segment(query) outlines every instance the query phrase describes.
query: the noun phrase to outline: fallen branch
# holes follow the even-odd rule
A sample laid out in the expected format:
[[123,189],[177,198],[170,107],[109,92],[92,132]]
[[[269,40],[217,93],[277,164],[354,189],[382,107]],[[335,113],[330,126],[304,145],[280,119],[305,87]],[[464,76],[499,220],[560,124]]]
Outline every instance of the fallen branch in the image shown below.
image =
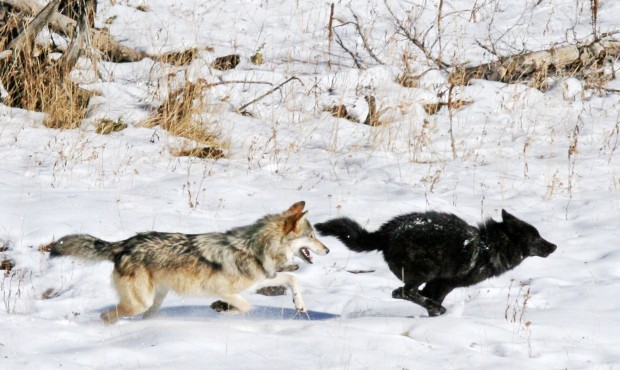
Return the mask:
[[28,25],[26,29],[10,42],[6,49],[14,49],[12,50],[20,49],[29,44],[33,44],[36,37],[43,28],[49,23],[50,19],[53,15],[53,13],[57,11],[60,0],[54,0],[49,3],[43,8],[40,11]]
[[67,49],[56,63],[55,67],[58,71],[58,75],[62,78],[68,76],[71,70],[77,62],[85,45],[88,31],[87,20],[87,13],[83,10],[79,15],[78,27],[71,40]]
[[586,44],[570,45],[503,58],[496,61],[475,66],[454,68],[449,75],[449,81],[457,85],[466,85],[473,78],[511,83],[524,81],[533,76],[540,75],[545,76],[552,72],[567,69],[573,72],[595,67],[609,57],[620,58],[620,41],[609,38],[605,38]]
[[[148,56],[144,53],[141,53],[119,43],[106,33],[93,29],[89,29],[89,33],[94,47],[98,48],[110,61],[117,62],[136,62]],[[77,26],[75,21],[55,11],[51,17],[48,25],[53,31],[66,36],[73,34]],[[20,11],[30,14],[35,14],[40,12],[43,7],[34,0],[2,0],[1,2],[9,5]]]

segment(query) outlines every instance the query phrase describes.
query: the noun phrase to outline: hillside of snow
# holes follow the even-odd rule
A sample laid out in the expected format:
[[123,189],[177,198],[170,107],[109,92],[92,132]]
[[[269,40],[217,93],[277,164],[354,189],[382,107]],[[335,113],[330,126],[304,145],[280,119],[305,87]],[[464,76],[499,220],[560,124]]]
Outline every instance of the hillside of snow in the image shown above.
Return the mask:
[[[343,1],[334,3],[333,34],[329,40],[330,1],[241,1],[119,0],[99,2],[96,26],[105,27],[121,43],[152,55],[197,47],[201,56],[187,66],[172,66],[149,59],[119,64],[82,58],[71,76],[81,87],[98,92],[80,129],[58,130],[43,127],[43,114],[0,105],[0,226],[0,261],[10,259],[16,265],[0,277],[0,368],[7,369],[379,369],[620,369],[620,299],[620,93],[619,62],[611,60],[603,69],[609,81],[596,88],[571,75],[550,76],[549,89],[475,79],[449,92],[448,69],[436,67],[399,29],[399,22],[424,40],[428,51],[452,64],[480,64],[496,59],[489,49],[506,56],[592,40],[591,1],[575,0],[445,2],[438,25],[439,1]],[[430,318],[421,306],[391,298],[391,291],[401,285],[378,253],[356,254],[332,237],[320,238],[332,251],[296,271],[309,314],[296,314],[290,295],[267,297],[250,291],[242,294],[255,308],[247,314],[216,313],[208,306],[217,298],[168,295],[160,315],[153,320],[123,319],[117,325],[103,326],[98,316],[118,302],[110,279],[113,263],[88,263],[67,257],[50,260],[38,247],[69,233],[88,233],[112,242],[149,230],[192,233],[220,231],[251,223],[265,214],[279,212],[304,199],[311,223],[348,215],[372,231],[397,214],[429,210],[452,212],[473,225],[489,217],[500,221],[502,208],[536,226],[543,237],[559,247],[549,258],[531,257],[506,274],[451,293],[444,302],[447,314]],[[225,159],[174,157],[173,150],[188,144],[159,127],[147,128],[139,124],[154,112],[169,91],[185,82],[260,81],[273,84],[227,83],[204,90],[204,119],[227,146]],[[343,104],[354,118],[363,122],[369,110],[364,96],[375,96],[382,124],[374,127],[331,115],[326,108]],[[617,32],[620,2],[600,0],[596,32]],[[96,134],[93,123],[102,118],[125,122],[129,128],[106,135]],[[423,105],[447,101],[449,93],[468,104],[429,115]],[[238,67],[222,72],[210,67],[215,58],[235,53],[242,56]],[[406,69],[420,78],[416,87],[403,87],[397,80]],[[245,116],[236,110],[292,77],[296,78],[247,107]],[[265,63],[255,65],[250,59],[260,49]]]

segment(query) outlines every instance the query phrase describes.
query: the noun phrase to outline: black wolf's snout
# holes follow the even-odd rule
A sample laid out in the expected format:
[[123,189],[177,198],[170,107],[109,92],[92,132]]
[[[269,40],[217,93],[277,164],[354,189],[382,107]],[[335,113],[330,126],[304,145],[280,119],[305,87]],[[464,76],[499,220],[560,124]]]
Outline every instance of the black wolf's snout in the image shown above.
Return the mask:
[[541,239],[536,243],[534,248],[532,248],[532,255],[535,256],[546,257],[552,253],[557,249],[556,245],[547,241],[543,239]]

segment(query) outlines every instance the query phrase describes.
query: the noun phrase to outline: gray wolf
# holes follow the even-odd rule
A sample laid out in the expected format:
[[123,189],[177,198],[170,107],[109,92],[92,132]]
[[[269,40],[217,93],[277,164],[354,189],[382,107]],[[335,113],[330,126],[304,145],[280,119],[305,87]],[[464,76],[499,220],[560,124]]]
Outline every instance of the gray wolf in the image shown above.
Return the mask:
[[[502,223],[489,219],[475,227],[468,225],[465,221],[452,214],[435,212],[413,213],[398,216],[387,222],[374,232],[368,232],[356,222],[346,217],[334,219],[321,223],[315,224],[315,228],[323,235],[335,236],[350,249],[356,252],[381,251],[390,269],[405,285],[393,291],[392,297],[411,301],[425,308],[430,316],[437,316],[445,313],[446,309],[442,305],[443,300],[453,289],[472,285],[491,277],[499,275],[519,265],[526,257],[533,256],[545,257],[554,252],[557,246],[542,238],[535,227],[502,210]],[[419,287],[426,284],[420,292]]]
[[119,303],[111,310],[101,315],[102,322],[110,324],[116,322],[121,317],[133,316],[144,313],[144,318],[155,316],[170,288],[179,294],[196,295],[210,295],[219,297],[232,308],[242,312],[248,311],[252,306],[238,294],[251,287],[283,284],[291,290],[295,308],[301,312],[306,312],[306,307],[302,299],[296,277],[286,273],[278,273],[295,255],[308,263],[312,263],[311,251],[319,255],[326,255],[329,251],[316,237],[310,222],[306,219],[307,211],[303,211],[306,202],[301,201],[294,204],[283,213],[264,216],[252,224],[235,228],[223,233],[216,232],[197,234],[151,232],[141,233],[122,241],[108,242],[89,235],[81,234],[65,236],[47,246],[51,257],[72,256],[91,261],[110,261],[114,262],[113,282],[119,296]]

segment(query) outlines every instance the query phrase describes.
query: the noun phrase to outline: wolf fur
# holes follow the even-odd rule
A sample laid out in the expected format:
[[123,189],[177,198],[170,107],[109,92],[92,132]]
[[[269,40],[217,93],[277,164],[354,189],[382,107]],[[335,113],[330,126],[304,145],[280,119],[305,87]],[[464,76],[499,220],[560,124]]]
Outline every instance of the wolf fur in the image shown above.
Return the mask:
[[117,321],[120,317],[133,316],[143,313],[145,318],[156,314],[169,290],[173,290],[179,294],[210,295],[219,297],[226,303],[242,312],[248,311],[252,306],[238,293],[253,286],[284,284],[291,290],[295,307],[298,311],[305,312],[306,308],[301,296],[296,278],[292,274],[278,273],[295,254],[307,263],[312,263],[311,251],[319,255],[326,255],[329,251],[315,236],[314,231],[303,210],[305,203],[301,201],[294,204],[283,213],[268,215],[250,225],[234,228],[224,233],[187,234],[175,233],[149,232],[138,234],[128,239],[116,242],[108,242],[89,235],[80,234],[65,236],[48,246],[51,257],[72,256],[91,261],[110,261],[114,262],[113,281],[120,299],[115,308],[101,315],[102,321],[109,324]]
[[[368,232],[356,222],[348,218],[339,218],[316,224],[315,228],[323,235],[335,236],[354,252],[382,251],[390,270],[406,284],[392,292],[392,297],[411,301],[427,309],[429,316],[437,316],[445,313],[446,309],[442,305],[443,300],[453,289],[472,285],[491,277],[499,275],[517,266],[528,256],[546,257],[555,250],[557,246],[542,238],[535,227],[502,210],[502,223],[489,219],[475,227],[469,225],[463,220],[453,214],[434,212],[412,213],[399,216],[387,222],[374,232]],[[419,288],[422,284],[426,284],[420,292]]]

